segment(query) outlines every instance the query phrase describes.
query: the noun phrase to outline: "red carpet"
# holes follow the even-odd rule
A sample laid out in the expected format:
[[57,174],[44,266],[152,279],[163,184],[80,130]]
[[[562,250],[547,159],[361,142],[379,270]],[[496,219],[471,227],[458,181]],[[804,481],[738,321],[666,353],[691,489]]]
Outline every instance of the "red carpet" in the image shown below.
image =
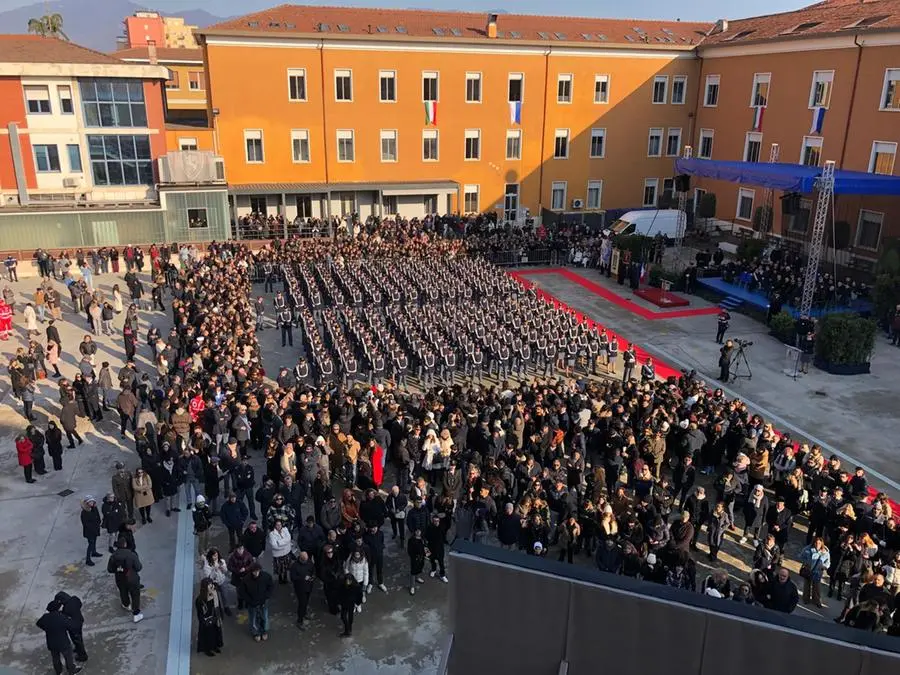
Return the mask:
[[518,272],[509,272],[513,276],[522,282],[523,277],[541,274],[558,274],[596,295],[647,320],[654,320],[695,317],[700,316],[717,315],[719,311],[718,307],[699,308],[657,312],[646,308],[566,268],[544,268],[542,269],[529,269]]
[[690,301],[669,291],[664,292],[659,288],[651,287],[647,287],[632,291],[635,295],[653,304],[663,308],[681,307],[690,306]]
[[[579,322],[587,322],[589,327],[601,330],[603,326],[570,307],[551,294],[538,287],[526,278],[523,274],[550,274],[557,273],[589,290],[598,289],[595,293],[615,303],[638,313],[633,309],[636,305],[568,270],[560,268],[528,270],[524,273],[520,272],[509,272],[510,275],[527,288],[534,288],[538,296],[552,302],[555,307],[575,315]],[[671,376],[681,376],[681,371],[659,360],[654,360],[657,377],[665,379]],[[618,339],[621,351],[630,343],[627,338],[617,333],[608,327],[605,327],[610,338],[614,336]],[[639,373],[640,366],[649,357],[648,353],[635,344],[637,359],[636,369]],[[683,315],[683,312],[671,312],[660,315],[638,308],[652,316],[648,318],[667,318],[677,313]],[[893,500],[889,500],[895,517],[900,518],[900,504]],[[718,314],[718,308],[707,308],[713,311],[699,310],[689,310],[689,312],[701,312],[705,314]],[[877,496],[877,490],[869,487],[870,501]],[[799,443],[795,443],[795,448],[799,448]]]

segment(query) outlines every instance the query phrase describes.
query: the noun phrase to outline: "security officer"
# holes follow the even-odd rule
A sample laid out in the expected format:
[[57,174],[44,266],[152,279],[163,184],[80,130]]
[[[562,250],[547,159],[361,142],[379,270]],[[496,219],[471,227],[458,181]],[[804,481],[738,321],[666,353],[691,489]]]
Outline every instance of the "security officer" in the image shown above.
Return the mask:
[[728,329],[731,316],[729,312],[726,308],[721,308],[717,320],[717,324],[716,343],[723,344],[725,334],[727,329]]
[[274,291],[275,272],[274,267],[271,262],[267,261],[263,264],[264,286],[264,293],[270,293]]
[[456,365],[456,355],[454,351],[449,345],[445,345],[442,351],[442,356],[441,377],[442,381],[452,384],[454,380],[454,376]]
[[354,382],[358,371],[358,366],[356,358],[351,354],[346,354],[343,360],[344,378],[344,383],[345,389],[349,390]]
[[652,358],[648,356],[645,362],[641,367],[641,383],[652,383],[655,378],[655,369]]
[[631,379],[636,363],[636,351],[634,345],[630,344],[623,354],[623,376],[622,381],[623,383],[627,382]]
[[408,358],[405,352],[399,348],[393,352],[394,378],[397,387],[406,387],[407,383],[407,371],[409,364]]
[[274,310],[276,317],[282,309],[284,309],[287,305],[286,299],[284,297],[282,291],[278,291],[274,299],[273,304]]
[[285,347],[288,343],[292,348],[293,344],[293,314],[290,308],[289,308],[284,304],[277,314],[277,322],[281,329],[281,337],[282,347]]
[[305,358],[300,357],[296,366],[295,365],[294,373],[297,383],[304,385],[308,384],[308,380],[310,373],[309,365]]
[[615,363],[618,357],[619,349],[618,340],[614,337],[609,343],[607,351],[608,356],[607,363],[607,374],[615,374]]
[[483,375],[484,354],[482,352],[480,347],[477,344],[472,355],[472,376],[473,380],[477,377],[478,381],[481,382]]
[[371,359],[371,384],[374,385],[383,380],[386,366],[385,358],[384,357],[380,350],[375,352]]

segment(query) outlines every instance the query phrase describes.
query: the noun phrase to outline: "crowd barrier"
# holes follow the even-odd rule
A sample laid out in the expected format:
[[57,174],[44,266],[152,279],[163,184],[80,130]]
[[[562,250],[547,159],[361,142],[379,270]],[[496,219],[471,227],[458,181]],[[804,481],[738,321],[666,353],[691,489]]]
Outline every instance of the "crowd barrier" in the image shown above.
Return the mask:
[[489,262],[500,267],[547,266],[566,264],[568,257],[568,251],[547,248],[520,251],[516,250],[474,252],[476,256],[482,257]]

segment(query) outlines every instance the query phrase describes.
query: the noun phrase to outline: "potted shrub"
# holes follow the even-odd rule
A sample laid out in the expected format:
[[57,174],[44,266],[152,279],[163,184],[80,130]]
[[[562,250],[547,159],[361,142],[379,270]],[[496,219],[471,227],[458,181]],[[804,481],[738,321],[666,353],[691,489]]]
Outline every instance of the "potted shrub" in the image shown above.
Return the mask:
[[778,339],[785,344],[794,346],[796,342],[796,323],[794,317],[788,312],[784,310],[771,317],[769,325],[770,329],[770,334]]
[[870,372],[870,360],[875,348],[875,337],[877,330],[877,324],[875,320],[852,314],[829,314],[820,320],[815,343],[815,366],[833,374],[850,375]]

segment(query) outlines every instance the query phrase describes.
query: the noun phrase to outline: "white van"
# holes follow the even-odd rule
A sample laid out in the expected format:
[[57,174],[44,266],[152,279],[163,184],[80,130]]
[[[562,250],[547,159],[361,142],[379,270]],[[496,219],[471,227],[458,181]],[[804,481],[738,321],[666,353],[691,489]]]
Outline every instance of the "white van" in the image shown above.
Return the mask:
[[669,240],[676,239],[678,231],[678,220],[680,212],[676,209],[656,210],[646,210],[630,211],[624,214],[610,225],[607,232],[613,235],[628,235],[635,234],[653,237],[660,233]]

